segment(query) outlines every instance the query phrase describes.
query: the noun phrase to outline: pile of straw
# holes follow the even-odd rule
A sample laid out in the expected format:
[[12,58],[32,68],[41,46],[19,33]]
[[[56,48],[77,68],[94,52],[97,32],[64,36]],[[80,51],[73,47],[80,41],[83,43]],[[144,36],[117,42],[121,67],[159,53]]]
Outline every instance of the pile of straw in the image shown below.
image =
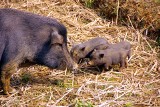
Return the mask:
[[138,107],[149,106],[156,107],[160,106],[160,73],[157,69],[159,60],[159,48],[155,46],[155,41],[151,40],[146,37],[138,30],[133,27],[119,26],[115,25],[115,21],[107,21],[98,16],[95,11],[87,8],[82,5],[79,1],[71,0],[25,0],[16,2],[14,0],[10,2],[0,2],[1,8],[6,7],[13,8],[21,10],[29,11],[33,13],[39,14],[50,17],[55,17],[67,27],[68,33],[68,44],[69,50],[72,45],[82,42],[95,37],[103,37],[107,39],[110,43],[115,43],[120,41],[120,38],[124,38],[132,44],[132,55],[128,62],[128,68],[124,69],[123,72],[117,72],[113,69],[110,71],[99,73],[98,69],[87,68],[79,70],[78,74],[73,75],[71,71],[52,70],[47,67],[37,65],[26,68],[21,68],[13,75],[12,80],[12,86],[16,88],[17,92],[8,97],[0,95],[0,103],[2,107],[17,106],[70,106],[68,105],[77,106],[84,106],[89,107],[93,106],[106,107],[120,107],[124,106],[129,107],[133,106]]

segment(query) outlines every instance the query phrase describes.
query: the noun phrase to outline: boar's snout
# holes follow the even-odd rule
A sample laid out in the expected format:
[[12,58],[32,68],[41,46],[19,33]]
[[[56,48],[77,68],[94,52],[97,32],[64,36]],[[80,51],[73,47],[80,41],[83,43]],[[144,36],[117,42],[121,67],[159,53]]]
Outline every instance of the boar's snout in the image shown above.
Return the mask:
[[74,70],[78,68],[78,64],[74,62],[71,56],[68,51],[67,47],[65,45],[61,45],[63,46],[64,57],[65,56],[67,61],[66,64],[69,69]]
[[78,64],[74,62],[73,66],[73,70],[74,70],[78,69]]

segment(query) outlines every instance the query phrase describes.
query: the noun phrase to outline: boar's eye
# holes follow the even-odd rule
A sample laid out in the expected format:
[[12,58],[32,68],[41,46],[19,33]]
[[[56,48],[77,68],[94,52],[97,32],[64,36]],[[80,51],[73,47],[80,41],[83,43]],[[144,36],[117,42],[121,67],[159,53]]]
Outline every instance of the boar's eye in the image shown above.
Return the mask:
[[84,51],[85,49],[85,47],[83,47],[79,50]]
[[62,47],[62,44],[58,43],[50,44],[53,46],[58,46]]
[[103,58],[104,56],[104,54],[99,54],[99,58]]

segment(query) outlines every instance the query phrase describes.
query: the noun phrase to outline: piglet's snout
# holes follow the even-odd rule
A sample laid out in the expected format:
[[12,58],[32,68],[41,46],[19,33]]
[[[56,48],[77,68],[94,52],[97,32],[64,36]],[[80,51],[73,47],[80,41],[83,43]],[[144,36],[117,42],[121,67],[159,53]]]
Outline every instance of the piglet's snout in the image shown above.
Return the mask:
[[90,65],[94,65],[94,62],[93,61],[89,61],[88,64]]

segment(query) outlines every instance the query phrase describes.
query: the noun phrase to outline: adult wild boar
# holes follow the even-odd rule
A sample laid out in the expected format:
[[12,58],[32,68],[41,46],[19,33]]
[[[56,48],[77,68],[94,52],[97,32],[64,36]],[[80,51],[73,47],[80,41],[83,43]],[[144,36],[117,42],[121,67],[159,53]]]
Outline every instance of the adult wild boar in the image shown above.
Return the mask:
[[18,67],[27,61],[28,62],[33,62],[38,64],[45,65],[51,68],[59,68],[63,69],[64,66],[69,68],[73,68],[77,66],[73,61],[68,51],[67,46],[67,31],[64,25],[59,22],[55,19],[45,17],[27,12],[23,12],[18,10],[12,9],[0,9],[0,84],[3,88],[4,94],[8,94],[13,90],[10,86],[10,81],[11,75],[15,72],[17,67]]
[[101,37],[96,37],[98,38],[94,38],[84,42],[85,43],[78,44],[72,47],[71,52],[70,50],[71,55],[75,62],[79,63],[79,60],[85,58],[89,58],[91,53],[93,52],[94,48],[100,45],[108,44],[108,41],[105,39]]

